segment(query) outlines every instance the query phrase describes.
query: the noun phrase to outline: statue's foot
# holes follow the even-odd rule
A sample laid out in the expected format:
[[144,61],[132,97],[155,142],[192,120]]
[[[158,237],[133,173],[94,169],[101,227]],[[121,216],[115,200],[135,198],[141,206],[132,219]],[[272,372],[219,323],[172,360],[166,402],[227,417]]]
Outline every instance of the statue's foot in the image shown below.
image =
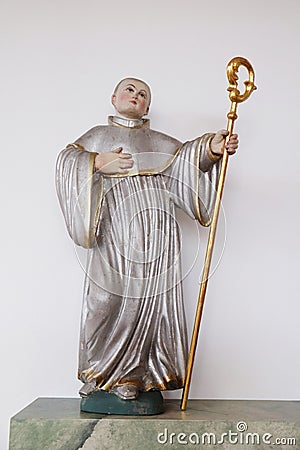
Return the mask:
[[138,389],[136,386],[132,385],[122,385],[114,388],[114,394],[118,396],[120,399],[125,400],[133,400],[137,398],[138,396]]
[[93,381],[87,382],[82,386],[82,387],[79,392],[79,395],[82,397],[86,397],[92,393],[97,390],[97,385],[95,380],[91,380]]

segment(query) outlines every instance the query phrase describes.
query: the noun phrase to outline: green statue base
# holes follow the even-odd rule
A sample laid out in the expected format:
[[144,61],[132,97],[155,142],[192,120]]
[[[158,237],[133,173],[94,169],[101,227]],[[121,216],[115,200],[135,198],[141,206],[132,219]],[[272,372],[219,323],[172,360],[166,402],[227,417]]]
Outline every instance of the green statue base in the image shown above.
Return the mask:
[[141,392],[136,400],[122,400],[113,393],[107,392],[102,390],[98,390],[87,397],[82,398],[80,406],[81,411],[90,413],[107,414],[138,416],[139,415],[154,415],[164,413],[163,400],[162,395],[160,391],[155,391]]

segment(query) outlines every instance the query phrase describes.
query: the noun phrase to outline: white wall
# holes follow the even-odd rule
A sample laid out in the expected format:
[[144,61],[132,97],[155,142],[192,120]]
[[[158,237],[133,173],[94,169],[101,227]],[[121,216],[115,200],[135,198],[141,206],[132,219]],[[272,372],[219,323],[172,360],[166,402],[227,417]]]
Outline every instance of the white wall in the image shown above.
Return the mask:
[[[192,398],[299,399],[299,316],[298,267],[300,214],[299,209],[299,135],[298,131],[299,97],[298,76],[299,72],[300,4],[298,0],[206,1],[197,0],[177,1],[85,1],[69,0],[37,1],[3,0],[1,8],[2,55],[1,106],[2,257],[1,332],[2,351],[1,384],[1,448],[6,448],[9,417],[36,398],[42,396],[77,396],[77,349],[83,273],[77,260],[73,244],[67,236],[54,187],[54,165],[58,151],[93,125],[106,122],[106,116],[113,111],[108,100],[117,80],[129,74],[148,80],[154,93],[151,114],[152,127],[183,140],[224,127],[229,104],[225,71],[227,62],[235,55],[246,56],[254,65],[258,89],[246,103],[240,106],[236,129],[240,135],[240,153],[230,161],[224,199],[226,226],[220,226],[215,259],[219,256],[226,232],[225,253],[209,285],[191,391]],[[199,284],[200,257],[184,284],[188,320],[191,329]],[[179,214],[184,236],[184,268],[191,267],[191,253],[198,238],[196,224]],[[203,253],[207,231],[201,230]]]

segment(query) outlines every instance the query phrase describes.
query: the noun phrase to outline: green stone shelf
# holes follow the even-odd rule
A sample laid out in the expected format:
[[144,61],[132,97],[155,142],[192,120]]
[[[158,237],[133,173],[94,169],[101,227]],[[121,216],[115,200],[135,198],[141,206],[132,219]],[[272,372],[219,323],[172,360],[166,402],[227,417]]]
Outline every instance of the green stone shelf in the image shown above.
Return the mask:
[[245,450],[262,449],[286,449],[300,450],[300,401],[205,400],[189,400],[187,410],[181,412],[179,400],[166,400],[164,404],[165,411],[163,414],[148,416],[130,416],[95,414],[80,411],[80,399],[70,398],[38,398],[11,419],[9,450],[133,450],[180,449],[184,448]]

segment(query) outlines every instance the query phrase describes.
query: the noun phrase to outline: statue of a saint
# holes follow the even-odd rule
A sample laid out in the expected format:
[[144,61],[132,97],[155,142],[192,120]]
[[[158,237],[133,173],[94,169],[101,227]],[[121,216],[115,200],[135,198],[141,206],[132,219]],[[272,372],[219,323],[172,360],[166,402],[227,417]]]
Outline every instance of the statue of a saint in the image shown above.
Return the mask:
[[[136,399],[140,391],[181,389],[184,385],[187,356],[187,336],[181,284],[180,249],[180,237],[175,215],[176,206],[183,209],[189,216],[200,221],[205,226],[209,225],[214,203],[223,146],[227,131],[222,130],[214,134],[208,134],[184,144],[173,138],[149,128],[149,120],[143,117],[148,114],[151,97],[150,87],[144,82],[135,78],[126,78],[118,84],[111,98],[117,114],[108,118],[108,125],[94,127],[60,152],[57,163],[57,192],[70,236],[76,244],[89,249],[87,262],[82,313],[79,355],[79,377],[83,384],[80,394],[86,397],[98,389],[111,392],[124,400]],[[237,135],[232,135],[227,144],[228,154],[234,153],[238,145]]]

